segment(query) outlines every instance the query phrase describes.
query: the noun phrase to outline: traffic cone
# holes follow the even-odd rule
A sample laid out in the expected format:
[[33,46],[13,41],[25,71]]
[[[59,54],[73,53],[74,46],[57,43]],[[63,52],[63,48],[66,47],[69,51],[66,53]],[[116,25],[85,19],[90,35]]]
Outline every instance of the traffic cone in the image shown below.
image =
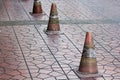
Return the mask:
[[87,32],[86,35],[84,46],[81,60],[79,68],[79,71],[85,73],[94,73],[92,74],[97,73],[98,73],[97,63],[96,58],[95,49],[94,51],[95,48],[92,37],[92,33],[91,32]]
[[53,3],[52,2],[50,15],[48,25],[46,32],[49,34],[49,33],[52,34],[58,34],[60,30],[59,21],[57,9],[57,7],[55,3]]
[[94,42],[93,44],[92,33],[91,32],[87,32],[86,35],[84,46],[82,55],[80,63],[79,68],[77,72],[78,72],[80,77],[97,77],[102,75],[98,74],[98,70],[96,58],[95,47]]
[[41,14],[43,12],[42,9],[41,2],[38,0],[34,0],[33,8],[33,12],[31,13],[36,14]]

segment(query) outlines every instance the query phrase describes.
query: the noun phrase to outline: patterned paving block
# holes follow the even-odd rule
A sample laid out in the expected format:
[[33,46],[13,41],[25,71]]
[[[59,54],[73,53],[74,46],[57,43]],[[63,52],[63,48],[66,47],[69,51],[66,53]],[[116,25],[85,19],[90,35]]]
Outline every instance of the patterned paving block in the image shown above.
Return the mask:
[[1,49],[8,50],[20,50],[19,45],[18,47],[17,39],[16,41],[15,37],[3,36],[2,38],[1,36],[0,43],[0,49],[3,50]]
[[[52,77],[56,78],[60,76],[63,76],[64,74],[63,72],[54,58],[53,55],[51,55],[49,50],[44,43],[42,39],[41,41],[40,35],[34,38],[31,36],[31,35],[36,34],[35,28],[29,26],[29,28],[28,26],[29,30],[28,34],[31,33],[31,30],[34,30],[34,34],[33,32],[32,34],[27,37],[28,36],[23,36],[26,38],[22,38],[23,42],[26,42],[23,44],[28,43],[24,46],[27,46],[31,48],[26,50],[24,49],[23,48],[26,48],[22,45],[19,46],[21,46],[23,50],[23,53],[27,62],[28,67],[29,65],[30,72],[33,78],[34,80],[34,78],[37,79],[44,79]],[[19,32],[17,29],[16,33],[18,34],[18,41],[19,39],[21,43],[21,38],[19,37],[21,37],[18,32]],[[56,70],[54,66],[54,70],[53,71],[52,65],[56,66],[54,65],[58,66]],[[36,47],[37,49],[36,45],[38,45],[39,49],[37,51]],[[24,27],[22,25],[20,30],[22,31],[21,29]],[[33,41],[33,45],[31,41],[31,39]],[[48,68],[48,72],[44,70],[47,70]],[[34,49],[31,49],[32,46]],[[34,39],[39,38],[36,40]],[[32,44],[31,45],[31,46],[28,45]],[[42,46],[41,44],[42,42]],[[27,32],[27,29],[26,30]],[[24,31],[23,32],[24,34]],[[29,43],[31,44],[28,44]],[[61,69],[58,69],[59,68]]]
[[[94,0],[94,1],[87,1],[86,0],[84,1],[82,0],[81,2],[82,2],[83,4],[89,7],[90,10],[94,11],[95,13],[98,12],[99,13],[99,15],[101,15],[104,16],[105,18],[117,18],[119,16],[119,11],[116,10],[119,10],[119,7],[118,7],[119,5],[118,4],[115,4],[117,1],[114,2],[113,0],[111,0],[113,3],[112,3],[111,2],[107,0],[103,2],[103,1]],[[113,9],[113,5],[115,9]],[[116,12],[116,13],[113,13],[113,12]],[[108,5],[106,5],[107,3]],[[101,4],[103,4],[101,5]],[[103,6],[104,6],[104,7]],[[117,11],[117,12],[116,11]]]
[[[52,35],[50,36],[45,36],[47,37],[43,36],[50,49],[54,55],[61,65],[61,66],[69,78],[71,78],[71,76],[74,78],[77,78],[73,72],[73,77],[72,74],[70,75],[68,74],[70,73],[68,73],[70,69],[68,65],[65,65],[71,63],[72,60],[70,61],[70,57],[76,55],[74,54],[73,54],[75,50],[70,50],[72,46],[72,49],[74,47],[67,39],[64,35],[56,35],[56,39],[54,34],[52,37]],[[56,51],[51,50],[54,48],[55,50],[55,46],[57,48]],[[65,59],[69,58],[68,60]],[[43,33],[41,31],[39,32]],[[67,55],[68,53],[69,57]],[[40,30],[42,29],[38,29]]]
[[0,37],[3,36],[8,36],[12,37],[15,36],[13,31],[12,26],[0,26]]
[[18,43],[16,39],[16,37],[13,30],[11,26],[5,27],[6,26],[2,26],[1,28],[0,26],[0,32],[1,30],[0,35],[0,50],[11,50],[9,51],[13,50],[12,51],[16,50],[20,50]]
[[[98,57],[98,65],[100,66],[99,69],[100,73],[104,74],[103,75],[103,76],[107,76],[111,77],[112,76],[117,77],[113,74],[115,74],[119,72],[115,72],[114,69],[116,69],[116,66],[114,65],[116,60],[119,61],[115,58],[114,57],[114,56],[109,53],[107,52],[109,51],[105,51],[107,50],[103,48],[105,47],[100,47],[102,46],[96,43],[94,44],[97,44],[96,50]],[[75,58],[73,56],[71,60],[69,59],[70,57],[75,55],[76,54],[72,55],[70,55],[74,53],[70,53],[72,52],[68,50],[70,50],[68,47],[64,48],[64,46],[59,47],[59,46],[54,45],[54,43],[56,44],[54,40],[49,39],[45,39],[50,37],[51,36],[43,36],[50,49],[51,49],[51,44],[53,48],[53,46],[57,47],[57,51],[55,52],[51,50],[56,58],[59,62],[61,65],[61,66],[65,72],[69,71],[69,68],[67,68],[71,66],[67,66],[72,62],[70,61],[75,61],[73,60]],[[67,38],[65,39],[66,36],[62,35],[58,35],[61,37],[58,37],[59,43],[58,45],[63,43],[64,42],[70,46],[74,46],[72,45],[70,45],[69,41],[67,41]],[[76,40],[76,36],[74,36],[72,41],[71,36],[70,38],[73,43],[75,39],[76,41],[77,39]],[[73,31],[70,32],[72,33],[67,33],[67,30],[65,33],[68,35],[72,34]],[[63,58],[63,54],[64,56],[68,53],[69,55],[70,56],[64,57]],[[44,35],[41,30],[41,28],[39,28],[39,30],[42,34],[43,35]],[[57,39],[55,38],[51,37],[53,38],[51,39]],[[68,59],[67,61],[67,57],[68,57]],[[102,78],[103,80],[102,76],[100,79]],[[109,38],[108,35],[107,37]],[[77,44],[76,44],[75,45],[79,45]],[[78,35],[77,33],[76,35]],[[79,62],[78,60],[77,62]],[[110,65],[110,69],[109,67]],[[73,29],[74,31],[74,28]],[[96,34],[97,36],[97,33]],[[98,50],[100,51],[97,51]]]
[[[103,71],[103,68],[99,70],[101,70],[101,72],[104,72],[105,73],[104,76],[109,76],[110,77],[111,75],[113,75],[117,73],[115,71],[112,71],[116,68],[114,65],[113,61],[115,60],[114,57],[110,53],[106,52],[106,50],[104,50],[104,48],[103,48],[102,47],[100,48],[100,45],[99,46],[97,45],[97,48],[99,51],[97,51],[98,52],[98,55],[103,54],[101,56],[102,59],[100,60],[100,63],[98,58],[98,65],[104,65],[104,67],[108,67],[108,64],[111,65],[112,68],[114,68],[111,70],[111,74],[107,74],[110,73],[110,72],[107,71],[110,71],[109,69],[106,69]],[[62,55],[65,55],[63,54],[65,52],[65,49],[64,48],[60,49],[61,47],[58,46],[58,49],[57,49],[59,51],[59,49],[60,49],[60,51],[62,51],[63,50],[64,52],[57,52],[58,54],[54,54],[56,56],[57,59],[61,63],[61,67],[63,63],[65,65],[65,64],[68,64],[71,63],[70,60],[68,61],[63,58],[62,58]],[[67,50],[67,52],[64,54],[69,53],[70,54],[69,50]],[[50,46],[51,45],[51,43],[48,43],[49,47],[52,47]],[[48,41],[48,39],[45,39],[46,40],[46,42],[50,42],[50,41]],[[64,40],[62,40],[64,42],[64,40],[65,40],[66,43],[66,39],[65,38],[63,38]],[[100,52],[100,54],[99,53],[100,50],[102,50],[103,52]],[[59,43],[62,43],[62,42],[60,42],[60,40],[59,40]],[[52,44],[54,44],[54,42],[52,42]],[[108,53],[104,55],[104,53]],[[50,37],[49,35],[48,37]],[[70,56],[68,56],[70,58]],[[75,39],[75,36],[74,39]],[[67,43],[70,44],[70,43]],[[54,51],[53,52],[54,53]],[[108,59],[110,59],[108,60]],[[61,62],[61,61],[63,61]],[[72,32],[72,31],[71,31]],[[70,33],[69,34],[70,34]],[[61,36],[61,35],[60,35]],[[63,36],[62,36],[63,37]],[[73,41],[74,42],[74,41]],[[101,48],[102,48],[102,49]],[[56,53],[56,52],[55,52]],[[59,55],[60,54],[60,55]],[[59,56],[58,55],[59,55]],[[112,65],[113,65],[113,66]],[[114,67],[113,66],[114,66]],[[115,68],[114,67],[115,67]],[[64,68],[63,69],[64,69]]]
[[73,24],[71,25],[61,25],[63,26],[62,30],[65,34],[66,37],[72,41],[72,42],[79,50],[80,51],[82,52],[83,46],[84,44],[85,34],[77,25]]
[[[0,52],[0,58],[10,59],[13,58],[19,59],[23,60],[23,54],[22,56],[21,51],[14,51],[10,50],[12,51],[8,50],[5,50],[1,49]],[[11,55],[12,55],[12,56],[11,57]]]
[[[74,1],[67,1],[67,0],[65,0],[67,3],[72,6],[72,8],[74,8],[77,11],[75,12],[76,14],[74,16],[78,16],[78,17],[76,17],[75,19],[79,19],[79,17],[81,15],[82,16],[86,17],[84,19],[88,18],[88,19],[103,19],[104,17],[98,13],[98,11],[91,10],[94,8],[94,4],[91,5],[93,7],[92,9],[88,7],[90,7],[84,4],[82,1],[79,1],[79,0],[74,0]],[[95,7],[97,7],[97,9],[99,9],[99,7],[95,6]],[[89,5],[89,1],[85,1],[88,2]],[[78,6],[78,5],[80,5]],[[78,16],[78,15],[80,15]]]
[[[119,20],[120,15],[119,6],[120,5],[118,0],[99,0],[94,0],[90,1],[86,0],[76,0],[72,1],[64,0],[47,0],[41,1],[44,13],[46,13],[46,15],[42,16],[33,16],[28,13],[32,11],[33,4],[33,0],[1,0],[0,3],[0,21],[8,21],[7,26],[0,26],[0,80],[119,80],[120,78],[120,56],[119,58],[120,52],[120,33],[119,24],[114,23]],[[94,78],[80,78],[74,73],[73,68],[77,69],[79,65],[83,48],[85,36],[86,31],[89,31],[93,33],[94,42],[95,46],[98,69],[99,73],[102,73],[104,75],[102,77]],[[43,25],[35,25],[35,20],[48,20],[49,17],[51,4],[51,3],[56,1],[59,18],[61,20],[72,20],[76,19],[93,20],[100,19],[104,21],[103,19],[107,19],[106,21],[110,22],[109,21],[108,19],[112,19],[116,21],[111,21],[111,24],[98,24],[92,24],[88,22],[90,24],[60,24],[61,32],[64,34],[56,35],[46,35],[43,31],[47,28],[47,24]],[[30,20],[32,20],[30,25],[22,25],[24,26],[17,25],[17,24],[21,23],[17,20],[23,20],[21,21],[27,20],[26,22]],[[17,21],[15,26],[9,26],[13,23],[9,21]],[[1,22],[1,25],[5,24]],[[33,25],[32,21],[34,21]]]
[[[80,13],[76,10],[73,9],[77,9],[75,8],[74,8],[68,3],[63,0],[59,1],[57,0],[54,2],[56,2],[59,10],[63,12],[62,13],[66,16],[71,19],[76,19],[77,18],[82,19],[86,19],[86,17],[85,17]],[[53,2],[53,0],[49,0],[52,2]],[[74,12],[72,11],[74,10]],[[69,13],[70,13],[70,14],[69,15]],[[77,15],[76,16],[76,14],[77,14]]]
[[[23,51],[30,51],[28,50],[35,51],[41,51],[43,45],[44,46],[45,46],[43,41],[42,40],[42,39],[37,32],[34,27],[35,26],[15,26],[14,28],[17,35],[18,41],[19,39],[20,46],[21,46]],[[24,28],[25,27],[27,28]]]
[[30,80],[30,76],[28,70],[24,61],[25,60],[21,60],[18,58],[0,58],[1,62],[0,63],[0,73],[1,71],[0,75],[0,79],[5,80],[17,80],[18,79],[23,80],[27,80],[28,77]]
[[0,3],[1,10],[0,11],[0,21],[4,21],[9,20],[9,17],[5,8],[3,1],[1,0]]
[[[120,31],[119,26],[118,24],[101,24],[101,27],[104,29],[106,29],[104,30],[118,39],[120,39],[120,34],[119,29]],[[114,27],[114,28],[113,29],[113,27]]]
[[[114,48],[119,47],[119,46],[120,45],[115,43],[119,43],[119,39],[118,39],[111,33],[106,32],[103,28],[101,29],[100,27],[102,26],[94,25],[86,25],[88,26],[85,25],[83,26],[81,26],[84,31],[88,31],[88,30],[93,32],[94,33],[93,36],[94,34],[94,39],[98,42],[109,51],[113,50]],[[116,32],[116,34],[117,34],[117,33]],[[104,34],[104,35],[103,36],[103,34]],[[99,36],[98,37],[98,35],[99,35]],[[116,45],[115,46],[115,44],[116,44]]]
[[3,0],[5,7],[6,5],[6,9],[8,12],[8,14],[10,18],[10,20],[29,20],[29,18],[26,13],[25,13],[23,8],[22,7],[19,2],[19,0],[13,0],[9,1],[7,0]]

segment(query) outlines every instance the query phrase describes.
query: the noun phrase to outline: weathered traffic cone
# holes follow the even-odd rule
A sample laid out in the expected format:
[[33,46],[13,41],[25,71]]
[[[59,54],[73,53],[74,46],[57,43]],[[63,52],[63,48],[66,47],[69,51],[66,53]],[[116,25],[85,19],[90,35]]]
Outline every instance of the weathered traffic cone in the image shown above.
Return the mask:
[[92,73],[93,74],[98,73],[97,63],[96,58],[96,54],[94,48],[95,50],[95,48],[92,37],[92,33],[91,32],[87,32],[86,35],[84,46],[81,60],[79,68],[79,71],[85,73]]
[[95,47],[94,42],[93,44],[92,33],[91,32],[87,32],[86,34],[85,43],[84,41],[84,46],[81,59],[78,71],[80,77],[97,77],[102,75],[98,74],[98,70],[96,58]]
[[43,12],[42,9],[41,2],[38,0],[34,0],[33,8],[33,12],[31,13],[36,14],[41,14]]
[[60,30],[59,21],[57,9],[57,7],[55,3],[52,3],[51,8],[49,20],[48,25],[46,32],[49,34],[49,33],[52,34],[58,34]]

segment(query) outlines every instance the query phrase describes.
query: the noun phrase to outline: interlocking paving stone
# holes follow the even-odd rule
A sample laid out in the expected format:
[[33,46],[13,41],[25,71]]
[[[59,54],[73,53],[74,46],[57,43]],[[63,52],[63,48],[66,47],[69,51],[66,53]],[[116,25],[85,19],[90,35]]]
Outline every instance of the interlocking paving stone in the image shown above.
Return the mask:
[[[71,1],[65,0],[47,0],[41,1],[45,15],[41,16],[39,15],[33,16],[28,12],[32,12],[33,0],[1,0],[0,3],[1,8],[0,11],[0,79],[3,80],[119,80],[120,78],[120,56],[119,58],[120,52],[120,27],[119,29],[120,24],[119,13],[120,13],[119,8],[119,0],[100,0],[102,1],[96,0],[89,1],[87,0],[75,0]],[[102,77],[92,78],[80,78],[76,75],[72,69],[77,69],[79,65],[83,48],[84,43],[85,35],[87,31],[91,31],[93,35],[97,59],[99,73],[103,75]],[[57,8],[60,21],[61,33],[63,34],[55,35],[47,35],[44,31],[47,27],[50,12],[51,2],[57,2]]]
[[[55,68],[52,64],[56,63],[54,59],[52,57],[53,57],[44,43],[42,38],[40,36],[35,29],[34,26],[14,26],[15,31],[17,35],[21,47],[22,47],[26,60],[31,72],[34,72],[34,74],[31,73],[31,74],[35,80],[37,78],[39,79],[48,78],[51,76],[55,77],[58,76],[59,76],[60,79],[60,74],[57,74],[56,74],[56,70],[55,73],[56,75],[52,76],[54,75],[54,70],[52,74],[52,69],[57,69],[57,73],[60,71],[61,73],[61,68],[60,70],[56,67]],[[80,53],[81,50],[82,52],[82,47],[78,49],[81,49],[79,50],[74,47],[78,46],[83,45],[84,41],[83,39],[84,39],[85,32],[83,32],[81,28],[77,27],[77,25],[61,25],[64,26],[62,30],[65,33],[61,35],[46,35],[43,30],[47,27],[47,25],[39,26],[40,25],[36,26],[40,33],[43,37],[47,44],[50,49],[61,66],[69,78],[72,79],[72,78],[77,79],[77,76],[75,76],[74,72],[71,72],[71,66],[75,68],[79,65]],[[113,79],[118,76],[119,72],[113,71],[120,68],[117,68],[116,63],[119,67],[119,61],[107,52],[106,49],[105,49],[96,43],[96,40],[95,43],[97,47],[97,48],[96,52],[98,53],[100,52],[98,59],[98,64],[99,70],[102,74],[103,73],[104,78],[109,77],[110,79],[111,75]],[[80,41],[78,40],[81,39],[81,37],[83,42],[76,44],[73,42]],[[37,52],[37,46],[35,49],[34,47],[38,45],[39,45],[39,48]],[[44,73],[39,73],[40,69],[42,69]],[[44,72],[46,72],[50,74],[48,75],[46,75]],[[25,49],[25,46],[28,46],[28,49]],[[82,26],[84,26],[83,30],[86,29],[84,25]],[[44,71],[44,70],[48,69],[48,72],[46,71]],[[106,31],[105,33],[103,28],[103,31],[106,35]],[[97,33],[92,34],[95,35],[97,35]],[[12,58],[10,57],[8,55],[8,58]],[[92,26],[94,25],[91,25],[88,27]],[[93,29],[87,28],[91,30]],[[33,46],[33,50],[31,47]],[[54,67],[51,69],[49,68]],[[82,35],[79,35],[80,33]],[[106,36],[109,37],[111,36]],[[38,54],[41,53],[43,54]],[[63,73],[61,74],[62,75],[63,75]],[[100,79],[102,78],[97,78]],[[115,36],[114,38],[116,38]],[[40,46],[41,44],[41,48]],[[45,53],[44,51],[45,49]],[[49,54],[49,58],[48,56]],[[48,62],[47,60],[48,58]],[[99,61],[100,59],[100,63]],[[12,64],[14,64],[13,62]],[[94,26],[95,28],[95,25]],[[100,37],[100,34],[99,35]],[[79,39],[78,37],[79,36]],[[71,43],[72,42],[74,43]],[[4,55],[3,56],[4,58]],[[50,56],[51,55],[51,58]],[[79,56],[76,56],[77,55]],[[41,75],[38,75],[39,74]]]
[[2,0],[0,2],[0,9],[1,7],[0,14],[0,21],[4,21],[9,20],[9,15],[8,17],[6,9]]
[[3,0],[4,4],[6,7],[8,14],[10,18],[10,20],[13,20],[11,21],[16,20],[29,20],[29,18],[25,12],[24,13],[24,9],[22,9],[22,7],[19,2],[19,0],[13,0],[9,1],[7,0]]
[[0,73],[1,71],[0,75],[0,79],[3,80],[18,80],[16,79],[26,80],[30,79],[29,73],[24,60],[23,56],[21,52],[18,44],[13,30],[12,27],[8,26],[10,27],[1,27],[0,42]]
[[[14,28],[18,37],[19,42],[24,54],[25,58],[27,62],[27,64],[29,67],[31,75],[33,78],[34,79],[46,79],[52,77],[55,79],[58,78],[60,78],[60,76],[64,76],[66,74],[64,74],[59,66],[53,57],[50,53],[49,49],[47,47],[44,43],[42,39],[35,29],[34,26],[27,26],[25,27],[27,28],[23,28],[26,26],[16,26]],[[25,35],[20,35],[23,34],[24,34],[25,32]],[[29,49],[24,48],[26,47]],[[66,77],[63,78],[66,79]],[[38,36],[35,36],[36,35]]]

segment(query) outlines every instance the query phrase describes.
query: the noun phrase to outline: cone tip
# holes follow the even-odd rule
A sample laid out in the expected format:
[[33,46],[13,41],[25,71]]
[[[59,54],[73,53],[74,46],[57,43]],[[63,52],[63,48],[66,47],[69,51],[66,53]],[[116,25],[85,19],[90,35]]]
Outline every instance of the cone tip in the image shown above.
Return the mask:
[[90,36],[91,38],[92,36],[92,32],[86,32],[86,37],[89,37],[89,40],[90,38],[91,40]]
[[52,5],[56,5],[56,3],[54,2],[52,2]]
[[57,15],[57,8],[56,3],[53,2],[51,6],[50,16],[51,15]]
[[35,0],[33,1],[41,4],[41,1],[37,0]]
[[92,37],[92,32],[86,32],[86,36],[84,45],[88,47],[94,47],[94,45]]
[[86,34],[92,34],[92,32],[86,32]]

